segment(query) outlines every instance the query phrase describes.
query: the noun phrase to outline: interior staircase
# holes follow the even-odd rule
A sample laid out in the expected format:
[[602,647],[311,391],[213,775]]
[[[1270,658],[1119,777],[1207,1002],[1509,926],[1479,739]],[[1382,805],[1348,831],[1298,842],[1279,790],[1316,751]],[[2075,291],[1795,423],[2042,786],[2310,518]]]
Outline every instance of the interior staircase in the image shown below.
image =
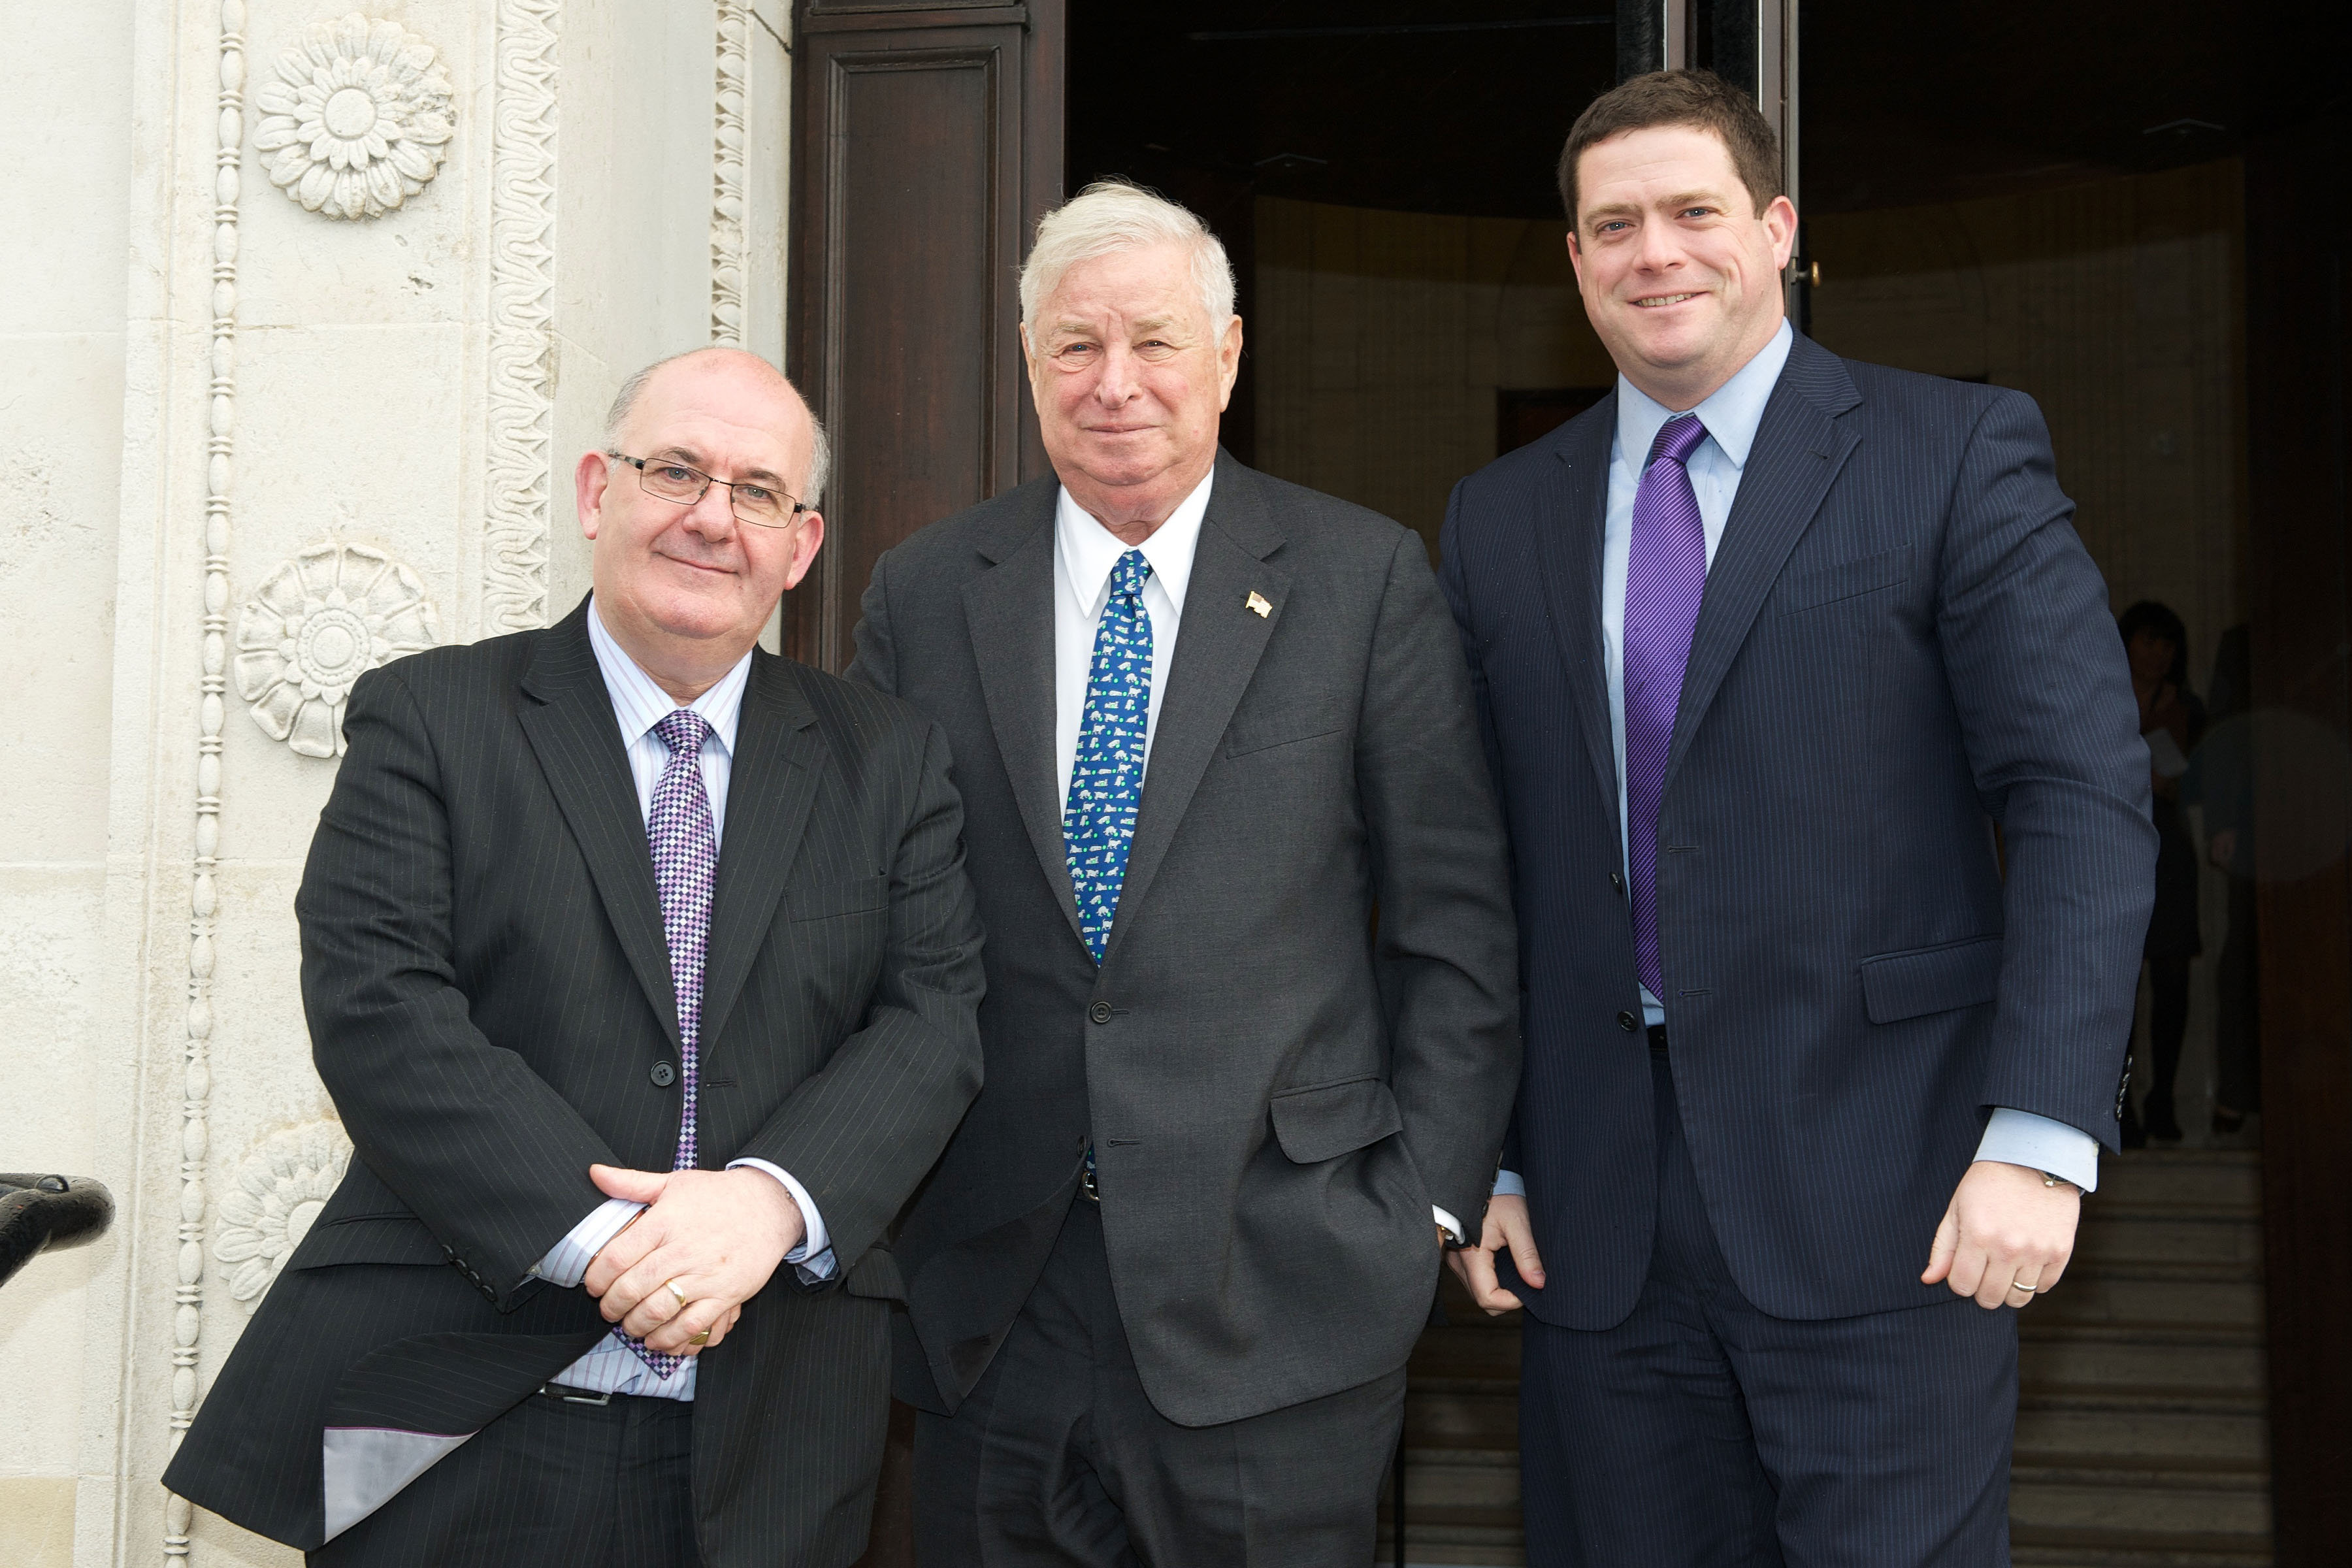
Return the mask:
[[[2011,1498],[2013,1561],[2023,1568],[2259,1568],[2271,1563],[2258,1154],[2240,1150],[2147,1150],[2106,1161],[2063,1285],[2021,1320],[2021,1390]],[[1383,1504],[1381,1564],[1523,1564],[1517,1447],[1517,1313],[1492,1320],[1474,1309],[1448,1273],[1442,1292],[1447,1323],[1425,1332],[1411,1362],[1403,1449],[1404,1552],[1395,1550],[1391,1500]]]

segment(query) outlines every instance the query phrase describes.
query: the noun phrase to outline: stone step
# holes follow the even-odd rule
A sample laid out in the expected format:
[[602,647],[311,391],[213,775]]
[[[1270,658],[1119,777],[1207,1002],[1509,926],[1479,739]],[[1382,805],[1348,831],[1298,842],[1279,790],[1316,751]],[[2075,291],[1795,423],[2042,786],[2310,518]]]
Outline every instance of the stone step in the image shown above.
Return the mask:
[[[2270,1568],[2273,1557],[2268,1537],[2248,1538],[2204,1533],[2020,1525],[2011,1524],[2011,1562],[2020,1568]],[[1408,1519],[1408,1541],[1412,1540]]]
[[2116,1264],[2076,1258],[2056,1289],[2025,1316],[2024,1324],[2053,1321],[2074,1323],[2115,1321],[2145,1324],[2177,1321],[2243,1326],[2259,1333],[2264,1325],[2264,1296],[2259,1272],[2242,1264],[2174,1266]]
[[2015,1525],[2100,1531],[2105,1533],[2189,1533],[2210,1537],[2236,1537],[2256,1545],[2267,1544],[2272,1525],[2267,1468],[2251,1460],[2217,1464],[2150,1463],[2131,1456],[2021,1456],[2011,1468],[2011,1517]]
[[2204,1205],[2222,1204],[2239,1205],[2249,1211],[2259,1210],[2261,1186],[2259,1152],[2238,1150],[2137,1151],[2122,1157],[2103,1157],[2098,1191],[2086,1206],[2086,1215],[2095,1215],[2105,1205],[2119,1202],[2138,1207],[2179,1202]]
[[2021,1389],[2015,1442],[2019,1452],[2126,1456],[2268,1463],[2265,1399],[2244,1392],[2192,1388],[2121,1388],[2092,1391],[2030,1385]]
[[2262,1394],[2267,1387],[2266,1360],[2260,1328],[2231,1324],[2145,1323],[2083,1324],[2040,1321],[2037,1310],[2021,1321],[2020,1369],[2022,1383],[2045,1387],[2195,1387]]
[[2177,1262],[2231,1265],[2258,1271],[2262,1258],[2262,1233],[2258,1215],[2233,1205],[2176,1205],[2147,1207],[2102,1205],[2096,1214],[2085,1220],[2077,1237],[2074,1258],[2095,1264]]
[[1515,1448],[1477,1446],[1408,1446],[1404,1454],[1409,1527],[1414,1510],[1426,1507],[1470,1506],[1517,1510],[1520,1503],[1519,1456]]

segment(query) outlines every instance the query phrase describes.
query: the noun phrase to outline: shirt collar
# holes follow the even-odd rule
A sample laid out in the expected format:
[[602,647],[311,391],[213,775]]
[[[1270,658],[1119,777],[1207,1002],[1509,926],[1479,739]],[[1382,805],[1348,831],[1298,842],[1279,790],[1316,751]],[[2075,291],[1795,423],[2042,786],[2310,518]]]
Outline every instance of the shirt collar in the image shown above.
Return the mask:
[[[1108,595],[1110,574],[1129,547],[1077,504],[1066,487],[1059,491],[1056,511],[1056,547],[1076,606],[1083,618],[1098,617]],[[1152,569],[1153,579],[1160,584],[1180,617],[1214,476],[1214,468],[1139,547]]]
[[[678,706],[614,639],[604,626],[593,596],[588,622],[591,643],[616,714],[625,748],[635,744]],[[751,656],[749,649],[732,668],[689,706],[710,725],[714,736],[729,756],[732,755]]]
[[[1771,394],[1792,349],[1793,331],[1785,319],[1771,341],[1695,410],[1711,438],[1735,468],[1743,468]],[[1621,374],[1618,380],[1617,456],[1638,474],[1645,463],[1659,429],[1675,414],[1644,394]]]

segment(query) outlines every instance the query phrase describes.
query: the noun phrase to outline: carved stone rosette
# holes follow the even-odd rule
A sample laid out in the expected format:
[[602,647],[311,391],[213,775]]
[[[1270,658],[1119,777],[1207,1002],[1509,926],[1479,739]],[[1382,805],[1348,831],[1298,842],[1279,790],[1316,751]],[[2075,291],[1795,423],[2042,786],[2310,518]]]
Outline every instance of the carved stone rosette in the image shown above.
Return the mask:
[[341,718],[350,689],[362,673],[397,657],[435,646],[439,641],[436,614],[415,574],[377,549],[330,541],[309,547],[276,570],[242,608],[234,670],[239,689],[259,728],[299,755],[324,759],[341,756],[345,749]]
[[258,87],[254,104],[264,115],[257,127],[256,148],[267,157],[270,181],[307,210],[339,219],[373,218],[399,206],[436,177],[454,131],[454,93],[430,44],[392,21],[373,21],[355,12],[337,21],[314,24],[278,58],[276,80]]
[[271,1134],[248,1152],[236,1173],[233,1188],[219,1203],[220,1224],[212,1256],[231,1269],[227,1288],[232,1298],[251,1311],[305,1237],[344,1174],[353,1149],[340,1122],[330,1119]]

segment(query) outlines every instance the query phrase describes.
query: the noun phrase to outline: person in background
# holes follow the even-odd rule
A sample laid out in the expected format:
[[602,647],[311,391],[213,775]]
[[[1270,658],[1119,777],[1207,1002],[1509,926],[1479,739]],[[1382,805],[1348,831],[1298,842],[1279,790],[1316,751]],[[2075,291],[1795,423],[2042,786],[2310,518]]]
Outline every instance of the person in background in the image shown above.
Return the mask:
[[2187,1028],[2190,963],[2201,952],[2199,915],[2199,856],[2183,811],[2182,784],[2206,725],[2205,708],[2187,683],[2187,632],[2179,616],[2161,603],[2146,599],[2128,607],[2116,622],[2129,659],[2140,731],[2149,748],[2154,821],[2159,837],[2155,901],[2144,946],[2151,998],[2147,1023],[2150,1051],[2148,1089],[2137,1112],[2127,1102],[2122,1134],[2125,1147],[2144,1146],[2148,1139],[2175,1143],[2183,1137],[2175,1109],[2176,1080]]
[[2207,691],[2208,728],[2183,784],[2183,798],[2202,806],[2208,861],[2224,873],[2228,885],[2227,929],[2216,963],[2215,1079],[2211,1131],[2225,1137],[2242,1131],[2247,1115],[2261,1109],[2259,996],[2256,982],[2257,898],[2252,758],[2250,628],[2242,623],[2224,631],[2219,640]]

